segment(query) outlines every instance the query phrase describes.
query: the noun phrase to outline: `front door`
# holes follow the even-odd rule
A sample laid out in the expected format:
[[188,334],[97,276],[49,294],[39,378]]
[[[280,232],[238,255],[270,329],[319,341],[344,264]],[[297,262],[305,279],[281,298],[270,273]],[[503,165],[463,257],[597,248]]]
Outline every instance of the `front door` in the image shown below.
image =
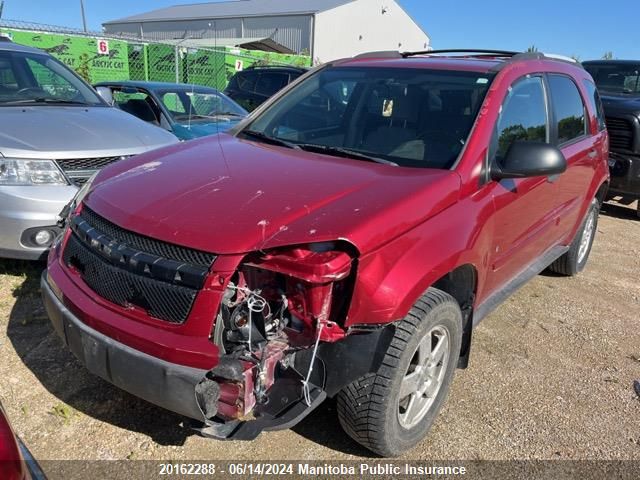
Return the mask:
[[[491,189],[494,205],[494,239],[492,251],[488,252],[489,268],[485,294],[491,294],[502,287],[547,250],[553,243],[553,209],[556,192],[556,178],[540,177],[518,179],[506,179],[499,181],[493,181],[487,186]],[[542,76],[529,75],[516,81],[511,87],[503,103],[494,133],[490,154],[490,162],[501,162],[513,141],[550,142],[550,133],[545,84]]]

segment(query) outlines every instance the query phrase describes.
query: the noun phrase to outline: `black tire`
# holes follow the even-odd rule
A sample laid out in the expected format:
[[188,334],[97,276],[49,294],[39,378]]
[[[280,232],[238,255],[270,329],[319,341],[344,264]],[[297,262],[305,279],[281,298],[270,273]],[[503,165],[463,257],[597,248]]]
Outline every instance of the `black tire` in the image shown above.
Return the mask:
[[[573,276],[577,274],[583,270],[588,260],[589,256],[597,230],[597,224],[600,207],[598,200],[594,198],[580,227],[577,232],[575,237],[572,242],[568,251],[556,260],[549,266],[549,270],[562,275]],[[590,219],[594,219],[591,228],[591,233],[585,253],[580,255],[582,241],[587,232]]]
[[[447,394],[456,369],[461,348],[462,330],[462,316],[460,308],[455,299],[441,290],[431,288],[420,299],[405,318],[397,323],[394,337],[377,372],[365,375],[344,388],[338,395],[337,406],[339,421],[347,434],[366,448],[382,456],[396,456],[412,448],[426,436],[438,413]],[[415,365],[420,345],[429,345],[433,349],[433,338],[445,339],[448,334],[448,355],[433,368],[439,368],[439,387],[431,396],[420,393],[420,402],[426,402],[426,412],[416,424],[407,428],[401,422],[403,411],[402,402],[411,397],[400,398],[400,388],[406,375],[417,372]],[[447,332],[437,338],[437,332]]]

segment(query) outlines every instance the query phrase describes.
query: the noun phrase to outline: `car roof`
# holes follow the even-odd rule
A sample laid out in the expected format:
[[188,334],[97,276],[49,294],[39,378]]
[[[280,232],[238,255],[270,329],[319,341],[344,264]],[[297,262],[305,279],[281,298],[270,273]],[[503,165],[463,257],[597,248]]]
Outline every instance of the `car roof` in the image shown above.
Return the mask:
[[640,65],[640,60],[621,60],[617,59],[615,60],[591,60],[582,62],[585,66],[592,65],[627,65],[631,66],[636,65]]
[[115,86],[137,88],[142,88],[148,90],[162,90],[185,91],[190,91],[194,89],[203,90],[207,90],[213,92],[218,92],[218,90],[212,87],[196,84],[173,83],[169,82],[147,81],[124,80],[122,81],[105,81],[94,84],[95,87],[102,86]]
[[10,40],[2,40],[0,43],[0,51],[12,51],[28,53],[32,53],[50,56],[47,52],[36,48],[22,45],[15,43]]
[[515,52],[484,50],[469,50],[457,49],[453,50],[438,50],[419,52],[372,52],[333,62],[337,66],[349,66],[401,68],[418,68],[467,71],[481,73],[494,73],[506,66],[518,62],[532,61],[553,62],[561,62],[581,69],[581,64],[571,58],[553,54],[546,54],[539,52]]
[[[292,66],[283,66],[277,65],[271,66],[265,65],[267,66],[250,66],[241,71],[244,72],[252,71],[265,72],[263,71],[273,72],[284,71],[288,72],[305,73],[308,69],[304,67]],[[236,73],[241,73],[240,71]]]

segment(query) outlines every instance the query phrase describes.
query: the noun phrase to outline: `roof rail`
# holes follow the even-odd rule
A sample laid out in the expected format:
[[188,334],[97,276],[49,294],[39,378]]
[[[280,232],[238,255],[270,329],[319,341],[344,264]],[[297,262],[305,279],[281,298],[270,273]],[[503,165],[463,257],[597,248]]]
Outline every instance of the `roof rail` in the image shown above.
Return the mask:
[[[410,52],[403,52],[399,54],[404,58],[421,55],[441,54],[450,53],[455,53],[478,54],[489,56],[512,57],[522,52],[519,52],[500,50],[472,49],[443,49],[441,50],[430,50]],[[476,55],[467,55],[471,57]]]
[[286,68],[293,69],[303,69],[307,68],[302,66],[286,65],[258,65],[254,64],[244,68],[244,70],[258,69],[258,68],[262,69],[263,68],[274,68],[288,69]]

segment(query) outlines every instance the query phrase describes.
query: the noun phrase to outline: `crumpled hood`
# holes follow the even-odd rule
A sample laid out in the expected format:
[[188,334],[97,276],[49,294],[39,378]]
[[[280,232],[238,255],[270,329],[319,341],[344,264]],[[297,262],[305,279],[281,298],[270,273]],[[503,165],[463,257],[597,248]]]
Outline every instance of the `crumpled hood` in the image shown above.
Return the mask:
[[396,167],[293,150],[237,139],[226,133],[169,147],[114,164],[103,170],[84,202],[99,214],[124,228],[164,241],[220,254],[242,253],[285,245],[341,239],[350,240],[362,254],[388,241],[450,205],[458,198],[460,179],[456,172]]
[[41,157],[56,159],[65,158],[84,158],[135,154],[177,142],[177,138],[172,134],[115,108],[107,107],[45,106],[0,107],[0,153],[6,157],[36,158]]

